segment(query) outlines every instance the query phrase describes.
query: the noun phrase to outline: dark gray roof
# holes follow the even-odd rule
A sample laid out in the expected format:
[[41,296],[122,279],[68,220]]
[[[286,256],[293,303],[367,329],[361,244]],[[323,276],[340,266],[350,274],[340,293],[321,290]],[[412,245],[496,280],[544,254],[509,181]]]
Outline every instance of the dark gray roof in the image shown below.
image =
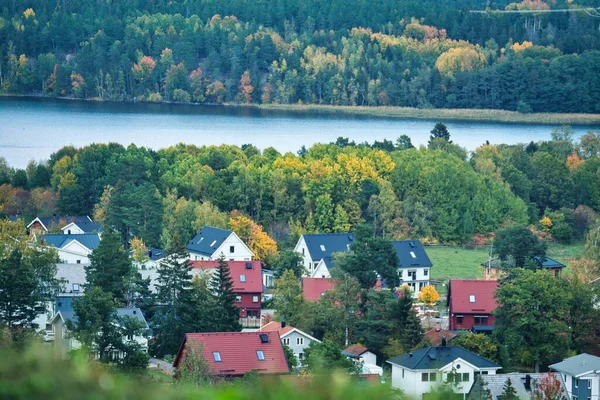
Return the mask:
[[[149,329],[148,325],[140,309],[136,307],[137,308],[117,308],[117,315],[120,317],[128,316],[136,319],[143,323],[145,329]],[[75,324],[77,324],[77,318],[73,310],[59,310],[60,313],[64,321],[71,321]]]
[[188,251],[208,256],[212,255],[232,233],[232,231],[208,226],[204,226],[200,231],[190,242],[186,247]]
[[[53,216],[49,217],[37,217],[48,230],[52,225],[56,225],[63,222],[65,226],[70,223],[74,222],[78,224],[80,223],[91,222],[91,219],[87,216]],[[64,226],[60,226],[61,229]]]
[[165,252],[161,249],[149,247],[147,256],[148,254],[149,259],[153,261],[157,261],[165,257],[166,256]]
[[[504,387],[509,377],[519,399],[527,399],[531,398],[532,390],[536,391],[540,378],[548,374],[544,373],[511,373],[509,374],[480,375],[475,382],[468,394],[466,399],[481,400],[481,390],[480,388],[483,382],[489,390],[493,399],[498,399],[504,392]],[[565,385],[561,375],[557,373],[555,376],[559,381],[563,390],[563,395],[567,393]],[[528,375],[531,379],[529,388],[526,388],[526,381]]]
[[596,370],[600,370],[600,358],[586,353],[584,353],[566,359],[561,362],[550,365],[549,368],[553,370],[569,374],[573,376],[577,376]]
[[319,261],[324,258],[332,259],[332,254],[335,253],[344,252],[348,250],[348,246],[354,242],[354,233],[331,233],[329,234],[304,234],[303,236],[309,253],[313,261]]
[[[549,268],[547,269],[556,268],[563,268],[567,266],[551,258],[546,256],[543,263],[541,263],[541,257],[535,255],[534,259],[538,267]],[[494,259],[481,263],[481,266],[486,267],[490,266],[497,269],[500,258],[494,258]]]
[[[84,231],[84,233],[88,233],[101,232],[101,224],[91,221],[86,221],[84,222],[74,222],[80,229]],[[63,228],[65,227],[60,227]]]
[[425,370],[438,369],[460,358],[478,368],[501,368],[501,366],[486,359],[461,347],[455,346],[438,346],[436,347],[428,347],[387,360],[388,363],[397,365],[414,370]]
[[89,249],[93,250],[97,248],[100,242],[100,238],[98,234],[94,233],[95,234],[48,234],[41,237],[48,245],[53,246],[57,248],[62,248],[74,240],[78,241],[80,243]]
[[397,253],[397,255],[400,261],[400,268],[419,267],[432,267],[432,264],[422,245],[419,240],[405,240],[401,241],[393,241],[392,243]]

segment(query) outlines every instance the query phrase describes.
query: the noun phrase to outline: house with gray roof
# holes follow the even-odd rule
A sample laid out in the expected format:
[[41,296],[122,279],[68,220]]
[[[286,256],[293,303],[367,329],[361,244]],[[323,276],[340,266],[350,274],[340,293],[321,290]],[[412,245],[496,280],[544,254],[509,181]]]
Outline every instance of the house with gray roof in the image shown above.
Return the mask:
[[100,242],[100,236],[97,232],[90,234],[47,234],[41,237],[41,240],[48,246],[56,248],[58,252],[58,255],[62,263],[79,264],[89,264],[89,256],[93,250],[97,248]]
[[454,391],[464,395],[470,391],[477,375],[495,375],[501,366],[463,348],[456,346],[438,346],[425,348],[386,360],[392,367],[392,387],[402,390],[410,399],[422,399],[424,395],[434,390],[444,382],[454,382]]
[[[59,310],[50,321],[48,328],[44,337],[44,342],[51,342],[55,347],[61,351],[64,358],[72,350],[80,349],[82,344],[70,335],[67,324],[69,322],[77,326],[77,318],[73,309],[65,308]],[[121,308],[117,309],[117,320],[121,321],[125,318],[131,318],[139,321],[144,328],[144,332],[134,336],[123,336],[123,342],[136,342],[140,345],[142,350],[147,352],[148,348],[148,339],[149,327],[145,318],[140,309],[136,308]],[[112,357],[122,359],[125,355],[122,350],[114,350]]]
[[555,379],[559,382],[563,395],[567,397],[567,390],[561,375],[560,374],[538,373],[508,373],[510,374],[482,375],[478,376],[467,396],[467,400],[480,400],[484,398],[487,390],[493,400],[500,399],[504,391],[509,378],[519,400],[520,399],[532,399],[540,390],[540,383],[548,379],[552,380]]
[[586,353],[584,353],[566,359],[561,362],[550,365],[548,368],[561,374],[570,400],[579,400],[596,399],[600,398],[600,358]]
[[[562,275],[562,269],[566,267],[566,265],[556,260],[546,256],[545,257],[536,256],[531,257],[539,269],[543,269],[549,271],[557,278]],[[480,264],[480,265],[485,268],[485,279],[496,279],[505,273],[502,269],[502,261],[498,258],[494,258]]]
[[430,284],[430,271],[433,265],[426,252],[423,246],[419,240],[402,240],[400,241],[393,241],[392,244],[400,261],[398,272],[402,284],[407,284],[410,288],[414,297],[417,297],[421,289]]
[[186,248],[189,254],[191,260],[217,260],[223,254],[226,260],[233,261],[251,261],[255,255],[242,240],[232,231],[208,226],[204,226],[199,232],[188,244]]
[[[93,222],[89,216],[60,216],[54,215],[50,217],[37,217],[27,225],[27,229],[32,233],[37,232],[43,234],[52,231],[62,229],[67,226],[77,226],[82,225],[78,228],[73,227],[71,234],[80,233],[86,233],[99,232],[99,225],[94,223],[96,225],[85,225]],[[85,226],[85,229],[81,228]],[[96,229],[94,230],[88,230],[90,229]]]

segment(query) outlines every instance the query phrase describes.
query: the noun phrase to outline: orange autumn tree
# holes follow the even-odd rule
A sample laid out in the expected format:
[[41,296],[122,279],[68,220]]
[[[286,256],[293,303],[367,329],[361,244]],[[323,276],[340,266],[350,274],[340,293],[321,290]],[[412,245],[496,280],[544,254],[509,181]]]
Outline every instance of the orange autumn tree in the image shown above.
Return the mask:
[[531,397],[534,400],[567,400],[566,394],[560,381],[557,377],[553,372],[548,372],[543,376],[539,379],[537,387],[535,391]]
[[231,212],[230,221],[230,227],[238,236],[250,249],[254,254],[254,259],[269,262],[267,261],[278,255],[276,242],[264,232],[261,226],[239,212],[240,211],[235,210]]
[[580,158],[576,152],[574,152],[569,156],[567,157],[566,164],[570,171],[571,172],[573,172],[577,170],[585,161]]

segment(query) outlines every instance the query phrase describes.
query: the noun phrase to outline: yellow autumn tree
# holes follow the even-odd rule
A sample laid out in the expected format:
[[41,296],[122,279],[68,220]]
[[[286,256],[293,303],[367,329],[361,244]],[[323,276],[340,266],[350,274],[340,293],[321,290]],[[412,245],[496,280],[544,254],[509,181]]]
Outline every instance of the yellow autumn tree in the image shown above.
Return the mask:
[[567,157],[566,164],[570,171],[571,172],[573,172],[577,170],[585,161],[580,158],[576,152],[574,152],[569,156]]
[[550,232],[552,228],[553,224],[551,219],[549,217],[545,216],[539,221],[541,226],[542,231],[546,232]]
[[423,287],[419,293],[418,297],[419,301],[423,303],[428,306],[432,306],[434,304],[438,301],[439,301],[440,297],[434,286],[430,285],[426,285],[428,286]]
[[240,211],[235,210],[231,212],[230,221],[230,227],[250,249],[254,253],[254,257],[256,260],[267,261],[278,255],[277,246],[276,242],[264,232],[261,226],[239,212]]
[[134,236],[130,242],[130,247],[132,251],[132,257],[136,262],[141,263],[148,261],[148,247],[144,244],[143,240]]
[[452,48],[440,55],[436,61],[435,65],[441,75],[453,78],[455,73],[476,70],[485,66],[486,62],[486,57],[480,50],[478,46],[474,47],[460,47]]

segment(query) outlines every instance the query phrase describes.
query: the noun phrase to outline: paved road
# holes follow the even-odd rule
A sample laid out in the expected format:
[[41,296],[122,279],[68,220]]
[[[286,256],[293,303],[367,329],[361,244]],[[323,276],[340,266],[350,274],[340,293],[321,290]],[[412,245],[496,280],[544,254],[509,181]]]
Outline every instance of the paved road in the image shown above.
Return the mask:
[[167,361],[159,359],[154,358],[150,358],[149,361],[149,368],[156,368],[167,375],[172,376],[174,371],[174,369],[171,363]]

